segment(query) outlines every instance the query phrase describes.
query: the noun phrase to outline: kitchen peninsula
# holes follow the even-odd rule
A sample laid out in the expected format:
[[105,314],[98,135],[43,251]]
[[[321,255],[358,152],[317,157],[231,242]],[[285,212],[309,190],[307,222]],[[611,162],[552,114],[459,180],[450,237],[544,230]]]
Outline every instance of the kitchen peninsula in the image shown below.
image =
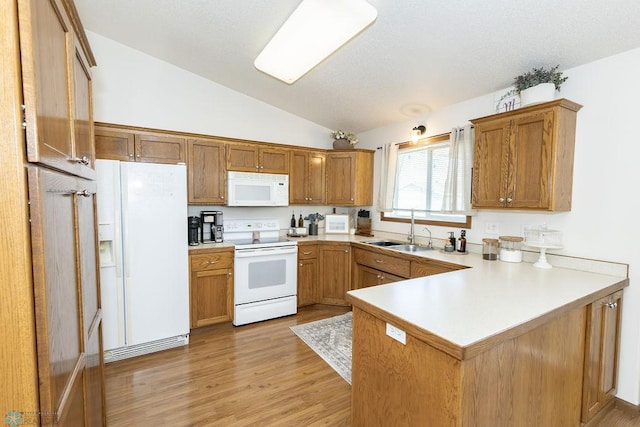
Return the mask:
[[529,263],[484,262],[477,254],[458,258],[469,268],[442,274],[350,291],[346,297],[353,305],[352,425],[506,426],[519,425],[542,426],[578,426],[592,418],[610,399],[602,398],[607,386],[615,388],[617,339],[622,288],[628,285],[627,278],[559,268],[547,270],[537,269]]

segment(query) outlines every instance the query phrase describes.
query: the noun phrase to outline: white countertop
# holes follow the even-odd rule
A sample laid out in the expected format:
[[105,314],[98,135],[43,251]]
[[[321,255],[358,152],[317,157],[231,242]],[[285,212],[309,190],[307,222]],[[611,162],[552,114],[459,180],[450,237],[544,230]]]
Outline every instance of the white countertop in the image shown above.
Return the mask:
[[625,280],[626,278],[559,268],[539,269],[528,263],[510,263],[482,260],[480,255],[471,254],[467,256],[464,264],[473,267],[468,269],[351,291],[348,294],[380,309],[429,333],[434,334],[455,345],[463,348],[533,320],[564,306],[591,295]]

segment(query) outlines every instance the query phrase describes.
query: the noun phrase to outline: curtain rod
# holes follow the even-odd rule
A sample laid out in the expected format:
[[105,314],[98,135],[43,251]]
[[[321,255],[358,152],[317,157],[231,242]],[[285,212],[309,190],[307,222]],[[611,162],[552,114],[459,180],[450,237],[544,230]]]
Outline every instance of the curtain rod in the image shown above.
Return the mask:
[[[447,132],[441,134],[430,136],[426,138],[423,138],[423,140],[427,140],[436,138],[440,138],[446,136],[450,136],[451,132]],[[401,142],[395,143],[395,145],[399,145],[410,144],[412,143],[409,141],[404,141],[406,142]],[[384,147],[380,146],[376,148],[376,150],[380,150]],[[472,128],[473,130],[474,126],[472,124],[470,128]]]

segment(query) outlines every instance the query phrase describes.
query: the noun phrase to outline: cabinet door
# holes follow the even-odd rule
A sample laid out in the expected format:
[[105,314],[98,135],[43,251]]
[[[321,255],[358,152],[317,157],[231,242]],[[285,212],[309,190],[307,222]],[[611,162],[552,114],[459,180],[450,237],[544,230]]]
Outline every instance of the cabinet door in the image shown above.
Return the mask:
[[298,307],[315,304],[317,301],[317,293],[316,289],[317,281],[318,262],[317,258],[312,258],[308,259],[298,259],[298,273],[297,296],[297,303]]
[[79,387],[82,391],[82,374],[85,364],[83,349],[83,318],[80,304],[82,296],[77,273],[80,268],[78,264],[79,254],[76,239],[78,192],[86,189],[81,179],[31,166],[27,169],[28,177],[32,248],[36,332],[40,401],[40,411],[60,416],[69,412],[71,401],[68,397]]
[[292,151],[290,160],[289,183],[289,204],[306,204],[308,201],[308,187],[307,183],[308,171],[308,165],[309,153],[302,151]]
[[359,289],[367,287],[379,285],[380,283],[380,271],[360,264],[355,264],[353,275],[355,279],[354,282],[354,289]]
[[74,109],[74,158],[78,160],[79,175],[86,178],[95,179],[95,156],[93,130],[92,103],[92,82],[89,64],[84,55],[80,46],[76,43],[73,66],[74,86],[74,95],[73,99]]
[[289,150],[274,148],[261,148],[259,153],[260,159],[260,172],[266,173],[283,174],[289,174]]
[[259,172],[259,151],[257,145],[245,144],[229,144],[227,147],[227,170],[238,171],[255,172]]
[[309,204],[320,205],[325,204],[326,200],[325,182],[326,170],[325,164],[326,160],[326,157],[324,153],[316,152],[310,152],[308,158],[308,169],[307,180],[308,178],[307,186],[308,190],[307,195]]
[[191,287],[191,327],[194,328],[224,322],[231,321],[233,317],[233,285],[232,270],[228,268],[222,269],[198,271],[192,272]]
[[134,134],[129,132],[108,130],[99,127],[95,127],[95,144],[96,158],[101,159],[127,161],[135,162],[134,151]]
[[188,199],[189,203],[200,204],[224,204],[226,200],[226,178],[225,155],[225,145],[223,142],[203,140],[188,140]]
[[498,120],[493,122],[476,125],[475,132],[474,164],[473,169],[472,202],[474,208],[498,208],[505,207],[508,163],[508,149],[510,138],[509,120]]
[[507,181],[507,206],[513,208],[536,208],[547,209],[550,204],[550,183],[552,159],[553,117],[553,110],[547,110],[542,112],[514,118],[512,125],[512,136],[509,147],[509,169]]
[[345,299],[346,292],[350,290],[350,245],[322,245],[320,248],[320,276],[321,278],[319,302],[327,304],[344,305],[348,305]]
[[620,333],[621,312],[622,296],[624,292],[620,291],[594,302],[587,307],[587,320],[585,349],[586,353],[585,358],[583,385],[582,421],[587,422],[605,406],[615,395],[617,383],[618,354]]
[[20,48],[26,123],[27,155],[29,161],[41,163],[57,169],[76,174],[81,167],[73,161],[72,131],[71,86],[70,65],[74,56],[73,41],[73,34],[63,6],[60,0],[43,1],[39,0],[25,0],[18,2],[18,9],[20,36]]
[[186,162],[186,141],[181,138],[139,134],[135,134],[135,161],[140,162],[177,164]]
[[356,170],[355,157],[354,153],[332,153],[327,156],[327,174],[326,178],[327,196],[327,204],[332,205],[353,205],[355,201],[355,186]]

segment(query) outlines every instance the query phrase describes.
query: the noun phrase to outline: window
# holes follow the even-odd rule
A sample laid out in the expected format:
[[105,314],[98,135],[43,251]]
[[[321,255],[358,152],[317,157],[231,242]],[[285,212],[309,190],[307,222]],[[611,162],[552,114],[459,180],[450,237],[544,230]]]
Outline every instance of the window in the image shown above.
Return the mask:
[[471,218],[464,215],[449,215],[440,213],[442,204],[449,159],[449,134],[428,138],[421,145],[401,144],[398,151],[396,182],[392,212],[382,213],[381,220],[404,222],[410,218],[411,211],[413,207],[416,220],[421,223],[439,225],[446,225],[469,228],[471,224]]

